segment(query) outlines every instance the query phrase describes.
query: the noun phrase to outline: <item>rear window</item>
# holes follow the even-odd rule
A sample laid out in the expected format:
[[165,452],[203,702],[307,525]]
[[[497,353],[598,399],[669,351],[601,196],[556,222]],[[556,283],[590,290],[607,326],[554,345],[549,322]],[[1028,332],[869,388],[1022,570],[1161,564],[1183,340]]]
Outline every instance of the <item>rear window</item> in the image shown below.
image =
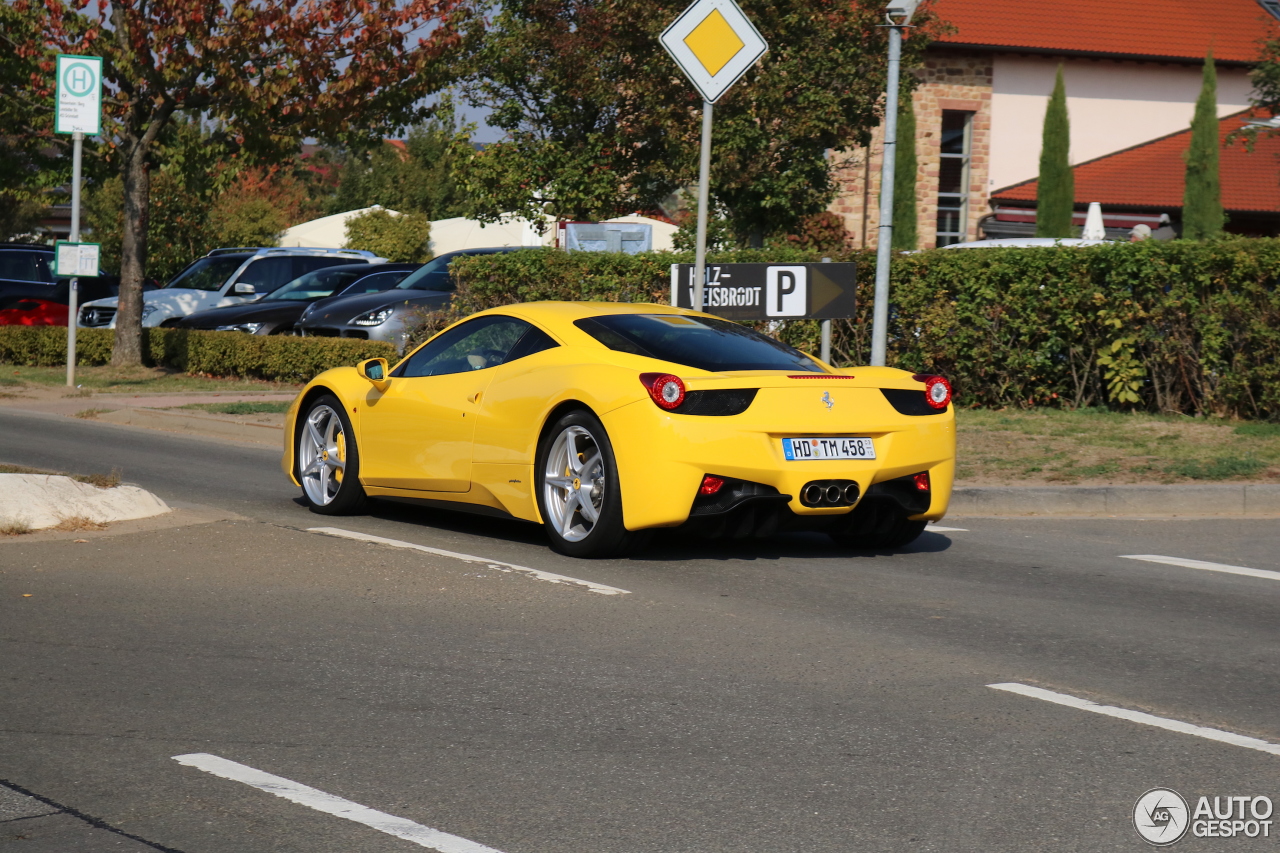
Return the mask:
[[608,348],[714,372],[746,370],[780,370],[815,373],[825,372],[817,362],[795,349],[739,324],[713,318],[678,315],[654,315],[620,314],[575,320],[576,325]]

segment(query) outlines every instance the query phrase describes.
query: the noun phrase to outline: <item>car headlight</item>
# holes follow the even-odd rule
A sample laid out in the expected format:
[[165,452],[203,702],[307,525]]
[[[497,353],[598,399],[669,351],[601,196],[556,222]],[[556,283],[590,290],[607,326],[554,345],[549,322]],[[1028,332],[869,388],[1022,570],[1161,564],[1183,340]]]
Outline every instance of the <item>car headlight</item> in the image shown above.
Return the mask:
[[395,307],[385,307],[357,317],[350,321],[352,324],[360,326],[376,326],[382,324],[394,313]]
[[215,326],[215,330],[220,331],[235,331],[244,332],[250,334],[256,334],[262,327],[263,323],[243,323],[239,324]]
[[151,314],[158,310],[158,306],[153,304],[144,304],[141,310],[141,319],[145,321]]

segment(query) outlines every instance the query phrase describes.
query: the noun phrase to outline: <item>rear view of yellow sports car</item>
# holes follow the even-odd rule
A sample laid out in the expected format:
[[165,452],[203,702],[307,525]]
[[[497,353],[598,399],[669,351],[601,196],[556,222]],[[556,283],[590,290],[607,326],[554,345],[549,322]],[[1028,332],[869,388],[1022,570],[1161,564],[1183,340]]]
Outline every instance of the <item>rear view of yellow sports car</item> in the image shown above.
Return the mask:
[[787,530],[821,530],[841,544],[879,548],[904,546],[946,512],[954,475],[955,437],[950,385],[941,377],[872,366],[838,370],[753,330],[706,314],[660,305],[543,302],[481,311],[443,331],[390,369],[382,358],[324,372],[305,387],[287,414],[283,467],[317,514],[356,513],[374,498],[501,515],[543,524],[554,548],[573,557],[601,557],[630,552],[654,529],[682,527],[712,536],[764,536]]

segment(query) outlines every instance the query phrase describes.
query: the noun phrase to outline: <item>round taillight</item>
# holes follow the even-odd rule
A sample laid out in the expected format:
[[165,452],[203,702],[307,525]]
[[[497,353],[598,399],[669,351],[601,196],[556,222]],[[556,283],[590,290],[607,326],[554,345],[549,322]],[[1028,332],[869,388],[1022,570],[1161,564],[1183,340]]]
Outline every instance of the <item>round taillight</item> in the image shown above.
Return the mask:
[[941,376],[930,376],[925,381],[925,395],[927,403],[933,408],[941,410],[946,408],[951,401],[952,391],[949,381]]
[[685,399],[686,389],[681,379],[671,374],[663,374],[647,373],[640,376],[641,381],[647,388],[651,397],[658,406],[666,410],[673,410],[680,406]]

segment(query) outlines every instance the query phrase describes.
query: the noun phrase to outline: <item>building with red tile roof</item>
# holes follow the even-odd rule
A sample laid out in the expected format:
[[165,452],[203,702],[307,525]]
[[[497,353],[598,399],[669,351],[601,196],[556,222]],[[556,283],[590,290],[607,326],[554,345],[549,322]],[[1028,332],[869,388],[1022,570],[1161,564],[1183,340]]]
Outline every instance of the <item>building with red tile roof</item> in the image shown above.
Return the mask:
[[1066,3],[1037,0],[935,0],[934,9],[941,18],[956,27],[956,32],[943,36],[937,43],[987,51],[1012,49],[1061,57],[1098,57],[1200,63],[1211,48],[1220,65],[1247,65],[1256,61],[1259,40],[1276,22],[1257,0],[1162,0],[1158,3],[1118,3],[1113,0],[1074,0]]
[[[1191,133],[1187,129],[1074,166],[1076,202],[1081,211],[1091,202],[1099,202],[1105,211],[1122,218],[1125,213],[1169,214],[1174,217],[1182,208],[1185,183],[1184,153],[1189,149]],[[1219,122],[1221,201],[1229,216],[1228,231],[1273,236],[1280,232],[1280,136],[1260,136],[1251,152],[1241,141],[1231,145],[1228,137],[1244,128],[1251,119],[1246,112],[1224,118]],[[1038,180],[1031,180],[998,190],[991,197],[996,222],[1033,222]]]
[[[1093,0],[1051,3],[1040,0],[934,0],[933,11],[955,29],[930,46],[913,101],[917,118],[917,205],[922,248],[979,238],[979,225],[990,212],[992,192],[1036,179],[1045,107],[1059,67],[1063,69],[1071,127],[1071,161],[1079,165],[1187,131],[1200,90],[1204,57],[1212,46],[1218,71],[1218,115],[1225,118],[1250,107],[1249,65],[1260,55],[1263,38],[1280,36],[1280,0],[1164,0],[1157,4],[1123,4]],[[850,151],[838,176],[842,192],[832,206],[860,246],[873,247],[877,228],[881,141],[877,136],[869,148]],[[1175,216],[1180,207],[1180,190],[1177,206],[1159,212]]]

